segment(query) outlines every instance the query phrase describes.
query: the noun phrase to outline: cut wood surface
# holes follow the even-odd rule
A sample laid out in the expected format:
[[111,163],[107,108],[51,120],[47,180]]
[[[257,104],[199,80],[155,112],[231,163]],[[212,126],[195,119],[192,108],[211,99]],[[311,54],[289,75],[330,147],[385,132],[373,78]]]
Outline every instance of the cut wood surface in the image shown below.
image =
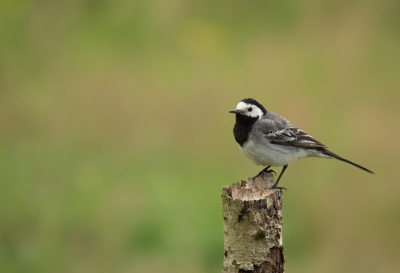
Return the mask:
[[270,189],[274,182],[274,176],[270,173],[266,173],[263,177],[259,177],[253,182],[252,177],[245,181],[241,181],[241,184],[235,182],[231,187],[225,186],[222,191],[222,207],[224,223],[224,256],[223,273],[244,272],[271,273],[280,273],[284,272],[284,251],[282,241],[282,192],[275,189]]

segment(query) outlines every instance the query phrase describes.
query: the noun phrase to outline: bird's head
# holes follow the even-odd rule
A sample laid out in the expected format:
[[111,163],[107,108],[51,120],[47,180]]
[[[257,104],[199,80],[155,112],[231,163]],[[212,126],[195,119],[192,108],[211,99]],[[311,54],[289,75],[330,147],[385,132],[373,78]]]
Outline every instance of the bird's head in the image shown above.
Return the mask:
[[247,98],[240,101],[237,106],[236,109],[229,111],[229,113],[235,113],[237,117],[240,116],[248,117],[252,119],[257,118],[257,119],[261,119],[267,112],[267,110],[259,103],[255,100],[251,98]]

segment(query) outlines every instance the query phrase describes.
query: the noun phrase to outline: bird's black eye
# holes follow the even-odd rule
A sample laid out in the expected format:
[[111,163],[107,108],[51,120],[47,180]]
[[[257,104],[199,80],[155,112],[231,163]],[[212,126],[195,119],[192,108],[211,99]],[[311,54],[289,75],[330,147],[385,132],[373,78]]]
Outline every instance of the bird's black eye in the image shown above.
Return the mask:
[[251,107],[249,107],[248,110],[250,112],[254,109]]

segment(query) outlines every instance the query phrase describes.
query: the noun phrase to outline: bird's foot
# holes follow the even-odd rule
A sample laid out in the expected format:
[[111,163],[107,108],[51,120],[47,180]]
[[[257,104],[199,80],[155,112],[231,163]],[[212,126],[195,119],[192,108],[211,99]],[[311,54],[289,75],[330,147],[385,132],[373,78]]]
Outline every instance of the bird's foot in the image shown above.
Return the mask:
[[284,187],[278,187],[275,185],[274,185],[269,189],[277,189],[281,191],[284,189],[286,191],[288,190]]
[[255,179],[260,176],[264,179],[264,173],[274,173],[276,176],[276,172],[274,170],[270,169],[268,169],[272,166],[268,166],[261,171],[255,176],[253,178],[253,183]]
[[268,169],[263,172],[264,174],[265,172],[268,173],[274,173],[276,176],[276,172],[275,171],[271,169]]

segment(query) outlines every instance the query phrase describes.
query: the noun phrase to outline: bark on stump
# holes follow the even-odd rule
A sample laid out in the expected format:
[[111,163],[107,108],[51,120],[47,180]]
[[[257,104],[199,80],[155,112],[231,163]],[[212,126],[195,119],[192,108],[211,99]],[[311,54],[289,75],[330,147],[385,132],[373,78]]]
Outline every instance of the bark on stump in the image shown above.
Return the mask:
[[274,177],[270,172],[258,178],[253,182],[251,177],[246,181],[241,181],[241,185],[234,183],[231,187],[225,186],[222,191],[222,207],[224,223],[224,261],[222,273],[242,273],[246,272],[267,273],[283,273],[285,260],[282,239],[282,192],[278,190],[273,190],[269,189],[274,184]]

